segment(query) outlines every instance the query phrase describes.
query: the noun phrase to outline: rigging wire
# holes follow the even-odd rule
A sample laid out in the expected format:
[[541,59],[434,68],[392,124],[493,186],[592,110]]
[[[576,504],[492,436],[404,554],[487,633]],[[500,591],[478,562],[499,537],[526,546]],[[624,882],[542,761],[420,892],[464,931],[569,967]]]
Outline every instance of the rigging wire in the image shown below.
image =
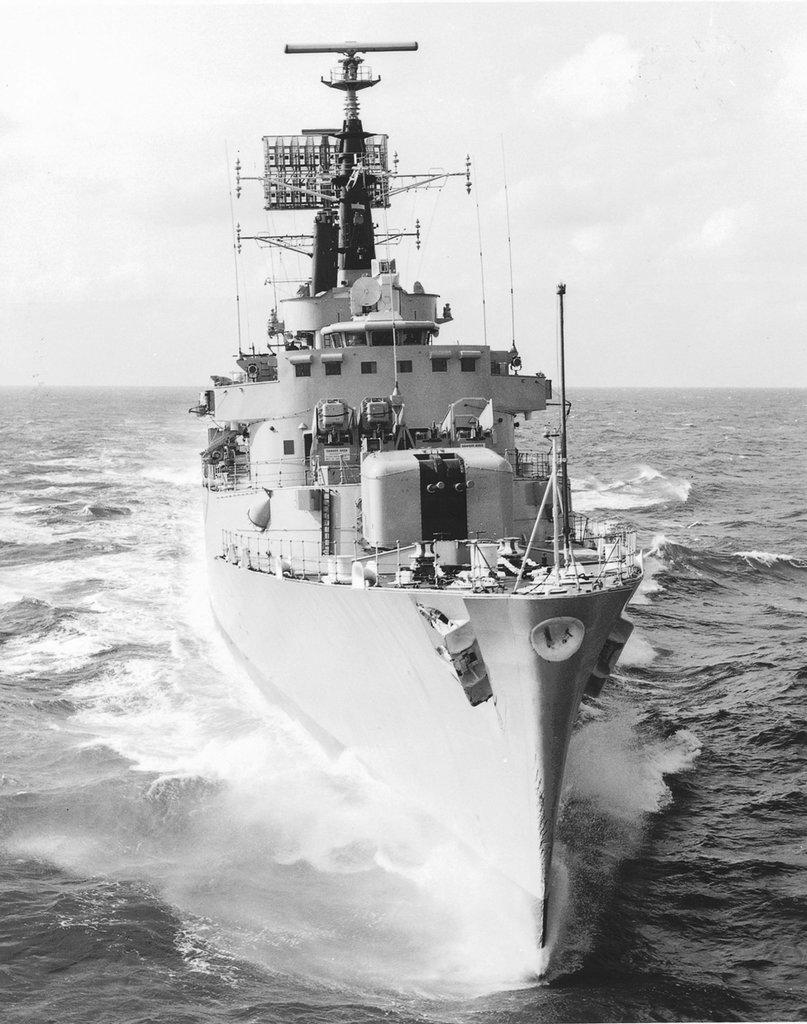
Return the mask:
[[[410,211],[408,219],[408,224],[415,225],[417,218],[418,189],[414,189],[410,194]],[[409,273],[409,267],[412,260],[411,247],[404,246],[404,253],[401,274],[404,280],[411,280]],[[419,257],[419,250],[416,251]]]
[[514,301],[513,268],[511,236],[509,198],[505,158],[505,151],[503,135],[500,134],[500,138],[506,215],[507,240],[509,264],[509,273],[511,316],[512,345],[515,347],[515,322]]
[[[555,302],[555,379],[559,382],[561,374],[561,354],[560,331],[560,316],[559,305]],[[560,432],[561,424],[561,418],[562,413],[560,409],[560,405],[558,405],[559,411],[559,415],[557,428]]]
[[[394,394],[398,394],[399,390],[397,349],[397,333],[395,325],[395,315],[393,287],[391,273],[390,275],[390,306],[392,326],[393,367],[394,371],[394,386],[393,390]],[[385,244],[388,266],[389,267],[391,260],[387,208],[387,205],[383,206],[384,227],[386,238]]]
[[434,202],[428,226],[423,236],[421,244],[420,256],[415,276],[419,280],[427,242],[432,228],[436,213],[437,207],[442,189],[442,185],[436,187],[436,193]]
[[[277,279],[279,271],[276,273],[274,246],[269,244],[268,248],[270,281],[272,287],[273,299],[273,309],[274,313],[273,320],[276,322],[279,318],[279,312],[277,290]],[[278,346],[276,340],[269,330],[270,325],[272,321],[267,324],[267,348],[270,352]],[[265,212],[267,231],[269,235],[273,234],[273,227],[270,213],[267,209]]]
[[229,192],[229,205],[230,213],[234,263],[236,297],[237,335],[239,356],[242,356],[242,340],[239,279],[236,229],[235,223],[232,184],[230,173],[230,165],[227,141],[225,139],[225,158],[226,170]]
[[243,255],[241,255],[241,277],[243,286],[244,300],[244,313],[246,341],[253,354],[255,353],[255,347],[252,341],[247,284],[247,276],[244,269],[244,264]]
[[[243,310],[246,343],[248,348],[255,354],[255,346],[252,341],[251,326],[249,312],[249,296],[247,282],[247,274],[245,270],[243,252],[238,252],[238,245],[236,248],[236,264],[240,263],[240,273],[241,285],[244,299]],[[231,195],[231,204],[232,202],[232,193]]]
[[478,182],[475,191],[475,199],[480,265],[481,295],[483,336],[485,347],[488,343],[486,313],[486,302],[485,283],[482,236],[481,225],[479,199],[479,189]]
[[[275,273],[274,246],[268,246],[269,252],[269,261],[272,287],[273,291],[273,303],[276,311],[278,307],[276,274]],[[270,236],[273,232],[271,219],[269,211],[266,211],[266,217],[267,231]]]

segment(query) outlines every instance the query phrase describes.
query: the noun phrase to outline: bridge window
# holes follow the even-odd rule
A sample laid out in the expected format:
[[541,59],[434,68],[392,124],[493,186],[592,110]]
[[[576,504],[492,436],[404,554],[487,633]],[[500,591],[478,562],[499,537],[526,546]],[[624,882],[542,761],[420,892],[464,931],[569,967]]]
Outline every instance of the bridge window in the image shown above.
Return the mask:
[[372,346],[391,346],[393,343],[393,334],[391,329],[389,330],[374,330],[370,332],[371,342]]
[[344,336],[345,342],[345,347],[354,347],[367,345],[367,338],[365,333],[362,329],[362,331],[345,332]]
[[377,362],[373,361],[362,361],[360,365],[362,375],[363,374],[377,374]]
[[400,345],[422,345],[427,343],[427,332],[421,329],[405,328],[407,329],[398,329],[396,333],[397,343]]
[[302,364],[295,364],[295,377],[311,377],[311,365],[307,363]]
[[325,371],[325,375],[341,375],[341,363],[337,362],[324,362]]
[[469,356],[467,357],[461,357],[460,362],[461,372],[476,372],[477,357],[473,356]]
[[334,332],[334,333],[323,335],[323,347],[328,348],[342,348],[344,341],[344,334],[341,332]]
[[413,365],[412,360],[398,360],[397,364],[397,368],[399,373],[411,373],[413,369]]
[[432,364],[432,372],[447,372],[448,368],[448,362],[447,358],[432,358],[431,362]]

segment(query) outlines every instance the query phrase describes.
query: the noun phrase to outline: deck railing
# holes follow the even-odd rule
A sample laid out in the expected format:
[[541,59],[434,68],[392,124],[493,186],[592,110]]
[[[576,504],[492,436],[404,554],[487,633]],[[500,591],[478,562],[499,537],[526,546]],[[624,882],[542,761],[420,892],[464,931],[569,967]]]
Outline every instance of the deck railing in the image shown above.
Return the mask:
[[261,460],[250,463],[246,461],[225,465],[210,464],[207,468],[205,478],[206,484],[211,490],[226,491],[289,486],[327,486],[341,484],[358,484],[361,480],[361,464],[342,461],[334,461],[295,459],[279,460]]
[[[311,460],[301,459],[263,460],[250,462],[245,459],[234,464],[221,465],[211,464],[207,467],[205,478],[208,487],[215,490],[228,490],[301,485],[314,486],[318,485],[357,484],[361,482],[361,463],[341,460],[327,462],[323,457]],[[547,453],[514,449],[506,449],[505,457],[513,468],[516,477],[534,479],[548,479],[550,475],[550,458]]]
[[513,468],[516,477],[529,478],[548,479],[551,471],[551,461],[549,453],[533,451],[525,451],[513,448],[505,450],[505,457]]
[[[404,578],[418,546],[411,544],[394,548],[369,551],[356,543],[353,554],[324,554],[319,530],[312,530],[309,537],[268,535],[253,532],[221,530],[221,558],[246,569],[305,581],[364,586],[405,587],[415,585]],[[519,594],[558,593],[558,587],[570,591],[590,590],[635,580],[640,564],[635,532],[620,528],[600,535],[589,559],[582,559],[578,551],[574,560],[557,569],[551,565],[532,568],[518,589]],[[471,554],[471,579],[465,581],[474,591],[509,590],[516,584],[511,555],[497,556],[494,544],[476,546]],[[439,588],[454,579],[458,567],[444,566],[448,574],[444,579],[420,577],[422,584]]]
[[208,488],[218,491],[245,490],[263,487],[273,487],[303,485],[312,485],[316,482],[314,470],[309,461],[304,459],[287,459],[285,460],[260,460],[252,462],[246,461],[225,465],[210,464],[207,468],[205,478]]

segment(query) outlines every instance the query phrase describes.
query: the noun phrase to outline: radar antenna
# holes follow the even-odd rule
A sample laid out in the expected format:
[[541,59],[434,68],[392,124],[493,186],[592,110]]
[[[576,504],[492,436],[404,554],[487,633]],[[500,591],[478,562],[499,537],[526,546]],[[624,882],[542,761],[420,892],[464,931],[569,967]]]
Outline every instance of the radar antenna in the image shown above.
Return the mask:
[[340,53],[345,55],[338,61],[342,69],[333,69],[328,79],[321,78],[322,83],[330,88],[345,91],[345,119],[358,118],[359,107],[357,96],[358,91],[374,86],[380,82],[380,76],[374,79],[371,68],[360,69],[364,62],[358,53],[414,51],[418,50],[417,42],[365,44],[352,41],[341,44],[286,44],[285,54],[326,53]]

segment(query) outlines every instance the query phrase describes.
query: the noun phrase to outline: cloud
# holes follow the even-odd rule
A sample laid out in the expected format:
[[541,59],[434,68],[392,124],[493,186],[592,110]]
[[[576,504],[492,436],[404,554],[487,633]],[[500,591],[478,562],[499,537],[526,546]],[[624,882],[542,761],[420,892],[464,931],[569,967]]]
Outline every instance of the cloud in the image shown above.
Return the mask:
[[770,98],[768,106],[769,116],[775,121],[791,121],[804,122],[807,118],[807,39],[802,37],[794,40],[780,52],[783,68],[782,73]]
[[610,33],[600,36],[561,66],[548,72],[539,84],[534,97],[539,107],[539,116],[552,121],[562,115],[593,121],[621,113],[634,101],[642,56],[640,52],[631,48],[626,36]]
[[725,248],[736,239],[745,220],[744,211],[738,208],[731,208],[727,207],[718,210],[706,219],[702,226],[685,238],[680,244],[680,248],[685,251],[697,253],[712,253]]
[[572,248],[582,255],[589,255],[601,249],[604,245],[606,237],[605,229],[600,225],[592,225],[574,232],[571,238],[571,244]]

